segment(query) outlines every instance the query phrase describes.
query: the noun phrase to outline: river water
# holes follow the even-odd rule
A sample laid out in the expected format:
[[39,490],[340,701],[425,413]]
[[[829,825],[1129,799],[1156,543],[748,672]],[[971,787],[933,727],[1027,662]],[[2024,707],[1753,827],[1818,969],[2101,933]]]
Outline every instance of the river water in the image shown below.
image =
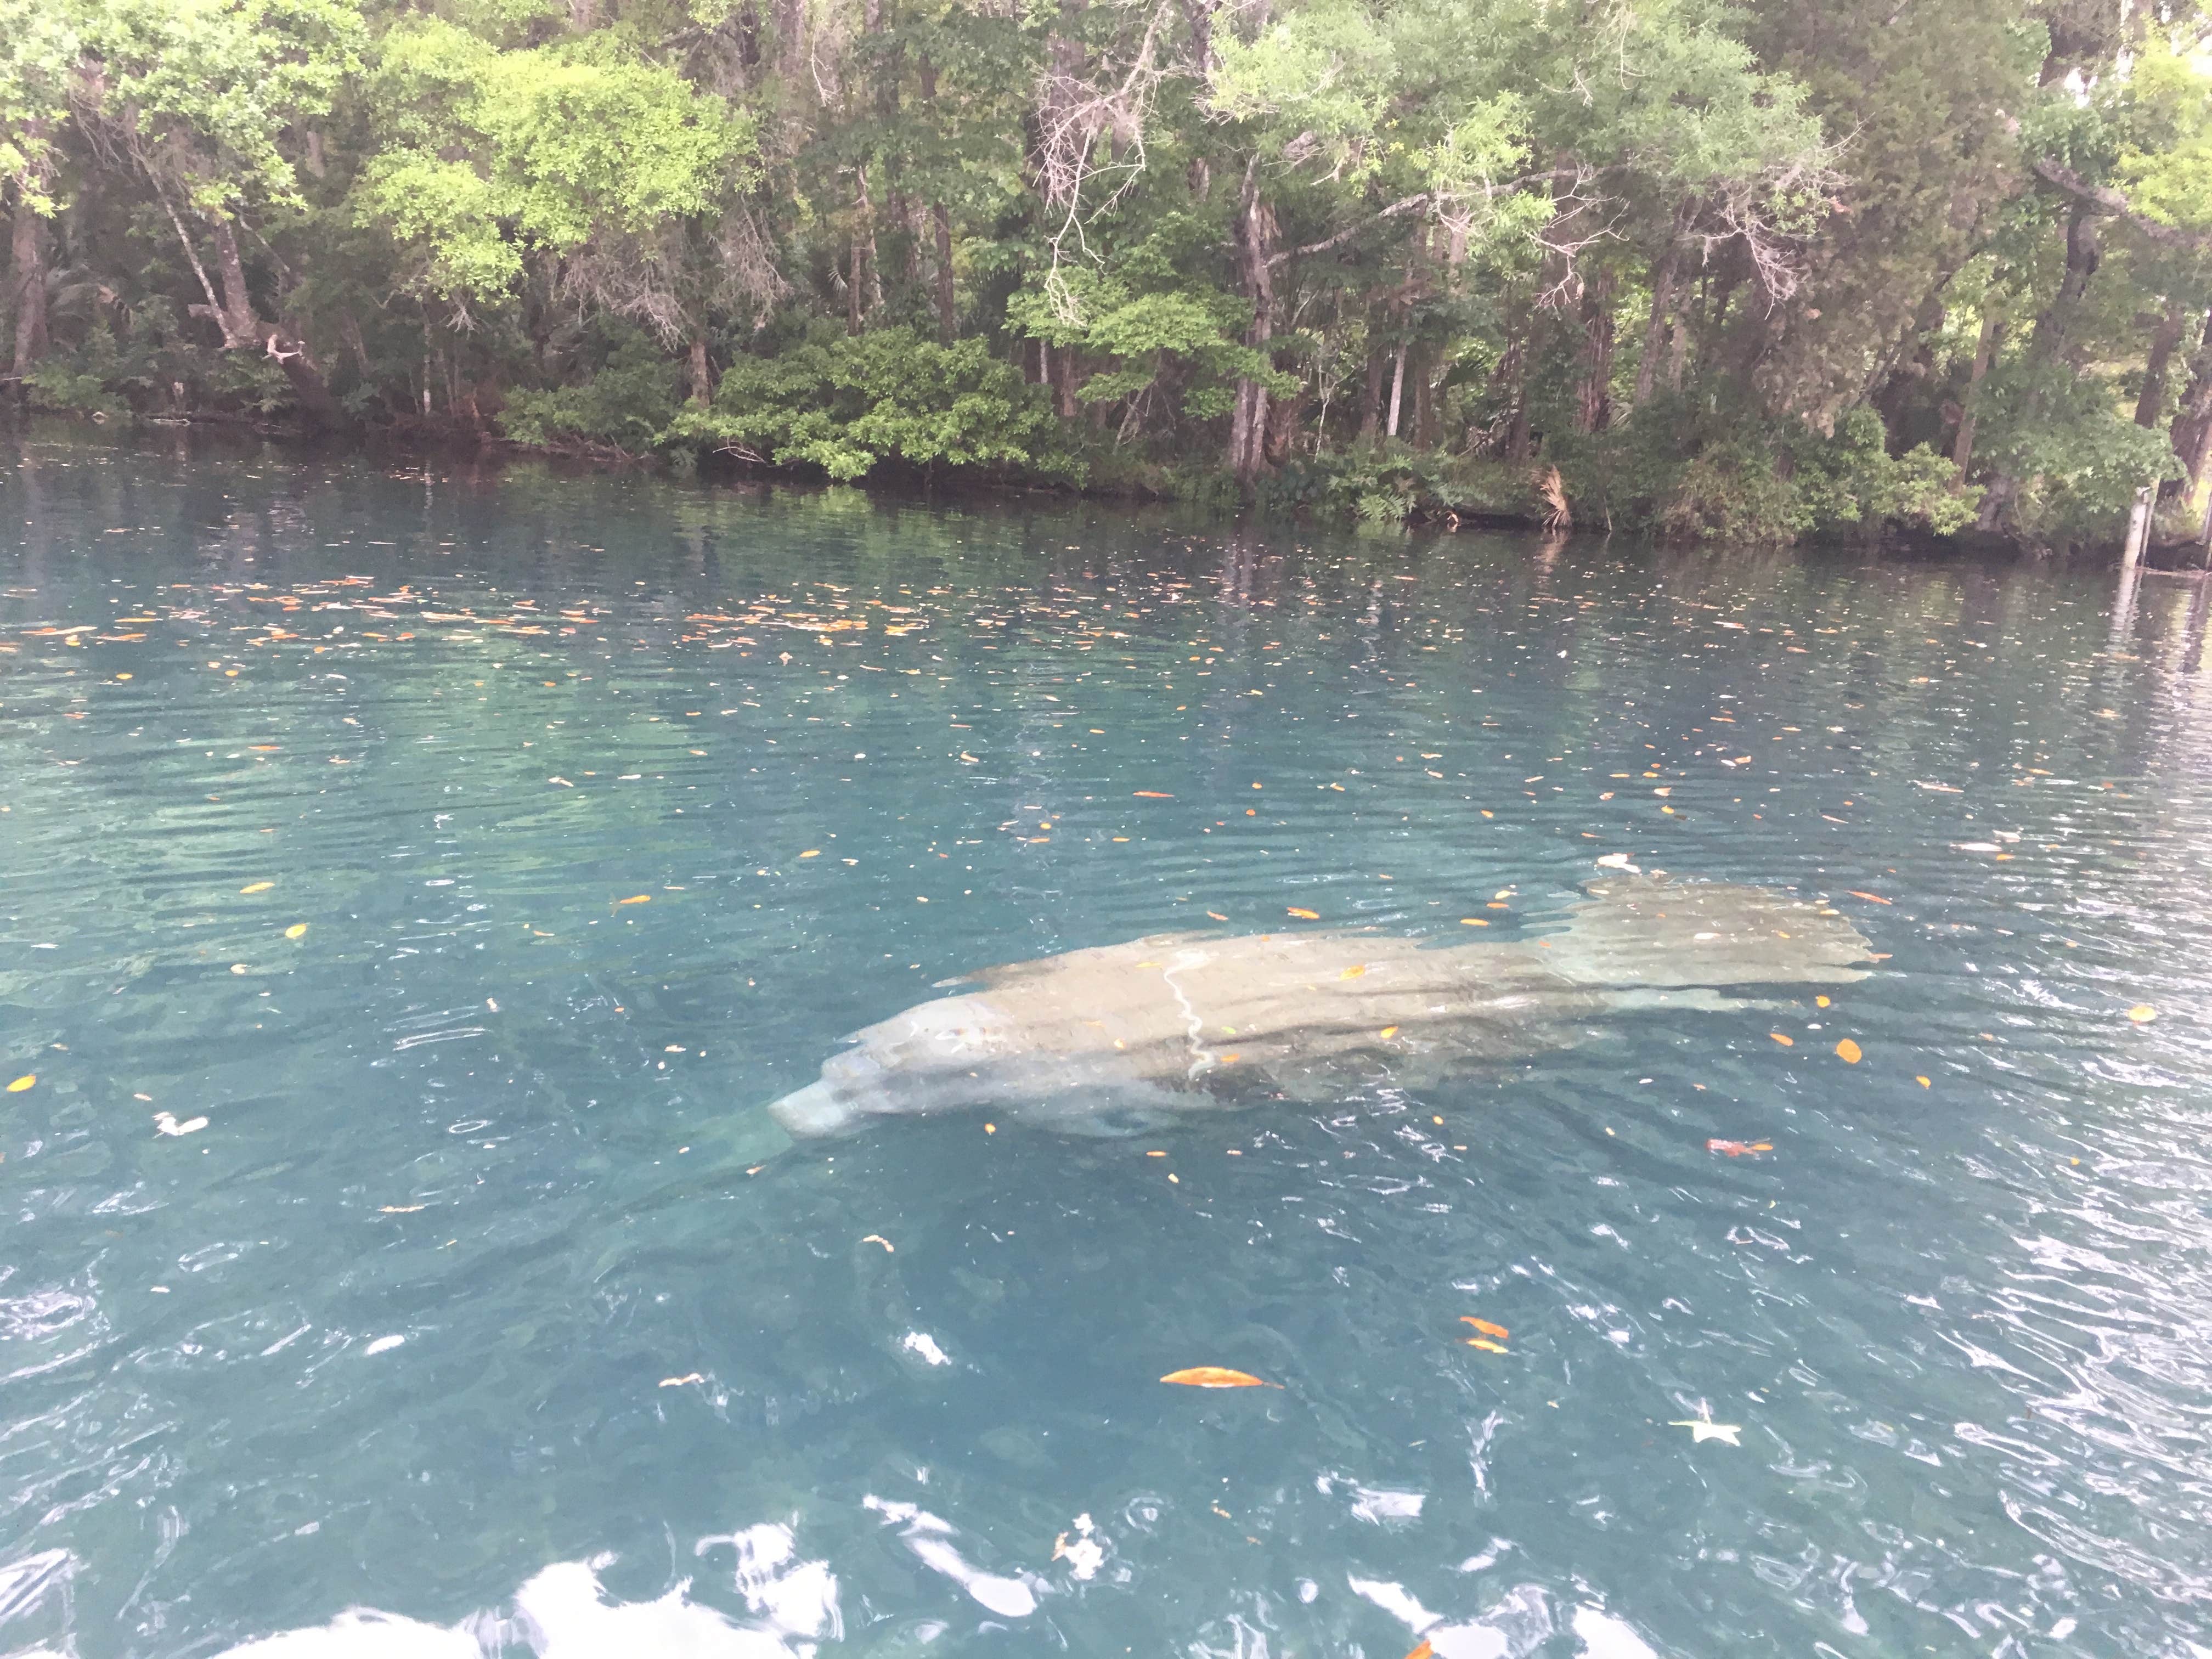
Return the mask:
[[[0,1652],[169,1659],[292,1634],[267,1655],[1131,1653],[1206,1656],[1577,1656],[2204,1655],[2212,1645],[2212,1103],[2211,688],[2202,590],[2154,579],[2116,623],[2108,577],[2060,570],[1464,535],[1437,541],[1255,531],[1067,504],[940,507],[636,479],[38,444],[0,472],[0,1073],[27,1081],[0,1097]],[[1081,1136],[952,1109],[792,1146],[763,1112],[861,1028],[984,966],[1161,933],[1359,927],[1453,943],[1539,936],[1608,856],[1653,872],[1785,888],[1844,913],[1881,957],[1863,981],[1778,987],[1741,1009],[1622,1011],[1570,1046],[1451,1079]],[[1279,1385],[1204,1390],[1158,1380],[1208,1364]]]

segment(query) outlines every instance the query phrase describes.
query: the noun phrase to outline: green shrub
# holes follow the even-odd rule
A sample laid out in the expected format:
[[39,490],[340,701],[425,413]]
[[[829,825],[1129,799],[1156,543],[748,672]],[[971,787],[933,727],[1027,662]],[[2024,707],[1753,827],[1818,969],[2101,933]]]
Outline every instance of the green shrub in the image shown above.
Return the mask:
[[1618,527],[1650,530],[1677,538],[1776,544],[1851,531],[1874,536],[1892,524],[1950,535],[1972,524],[1981,493],[1978,487],[1954,488],[1952,464],[1923,444],[1895,457],[1887,453],[1880,416],[1864,406],[1845,412],[1830,435],[1795,422],[1763,420],[1747,412],[1701,410],[1686,398],[1663,398],[1638,410],[1627,422],[1601,434],[1562,439],[1553,446],[1582,524],[1604,516]]
[[710,407],[684,411],[667,429],[668,441],[704,443],[771,465],[814,466],[839,482],[858,479],[891,459],[927,471],[942,468],[1005,470],[1075,479],[1083,469],[1066,449],[1045,389],[1027,384],[1016,368],[991,356],[983,340],[971,338],[947,346],[901,326],[851,337],[823,325],[772,356],[741,356],[721,378]]
[[651,452],[679,409],[683,372],[640,331],[620,345],[606,363],[582,384],[544,390],[512,392],[498,418],[502,431],[511,441],[533,447],[613,449],[630,455]]

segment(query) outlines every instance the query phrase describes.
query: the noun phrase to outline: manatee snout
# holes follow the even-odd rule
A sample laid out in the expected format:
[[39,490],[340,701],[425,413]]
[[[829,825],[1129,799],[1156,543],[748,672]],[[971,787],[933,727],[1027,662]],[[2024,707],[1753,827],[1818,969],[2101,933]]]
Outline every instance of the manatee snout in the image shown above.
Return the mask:
[[797,1138],[819,1138],[843,1134],[854,1127],[860,1115],[825,1080],[817,1080],[770,1103],[768,1110],[787,1132]]

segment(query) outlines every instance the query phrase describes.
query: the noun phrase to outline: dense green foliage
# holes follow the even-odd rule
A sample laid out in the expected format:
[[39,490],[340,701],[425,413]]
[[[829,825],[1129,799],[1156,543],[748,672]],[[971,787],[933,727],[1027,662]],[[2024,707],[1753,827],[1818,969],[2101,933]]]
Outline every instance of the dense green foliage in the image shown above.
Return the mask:
[[2168,529],[2193,526],[2212,492],[2212,25],[2195,0],[0,0],[0,174],[12,229],[4,314],[15,395],[32,408],[111,419],[233,419],[380,427],[618,456],[727,454],[832,477],[956,472],[1253,499],[1368,522],[1504,514],[1745,539],[1975,527],[2044,545],[2112,538],[2141,484],[2162,480]]

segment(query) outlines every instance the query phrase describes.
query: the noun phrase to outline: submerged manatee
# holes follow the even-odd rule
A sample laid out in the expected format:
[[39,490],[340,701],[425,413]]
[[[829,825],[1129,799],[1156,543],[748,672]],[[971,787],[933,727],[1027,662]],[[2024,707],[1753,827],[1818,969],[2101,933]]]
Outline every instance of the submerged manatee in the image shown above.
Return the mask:
[[1376,1079],[1418,1085],[1479,1066],[1572,1046],[1591,1035],[1590,1020],[1631,1008],[1723,1009],[1747,1006],[1717,988],[1862,979],[1869,942],[1838,912],[1765,889],[1627,877],[1592,884],[1556,932],[1518,941],[1443,945],[1372,932],[1321,931],[1226,938],[1170,934],[991,969],[970,978],[979,989],[915,1006],[855,1034],[852,1048],[824,1062],[819,1079],[771,1103],[771,1114],[794,1136],[848,1133],[868,1117],[985,1108],[1002,1117],[1072,1133],[1115,1133],[1178,1113],[1279,1099],[1330,1101]]

